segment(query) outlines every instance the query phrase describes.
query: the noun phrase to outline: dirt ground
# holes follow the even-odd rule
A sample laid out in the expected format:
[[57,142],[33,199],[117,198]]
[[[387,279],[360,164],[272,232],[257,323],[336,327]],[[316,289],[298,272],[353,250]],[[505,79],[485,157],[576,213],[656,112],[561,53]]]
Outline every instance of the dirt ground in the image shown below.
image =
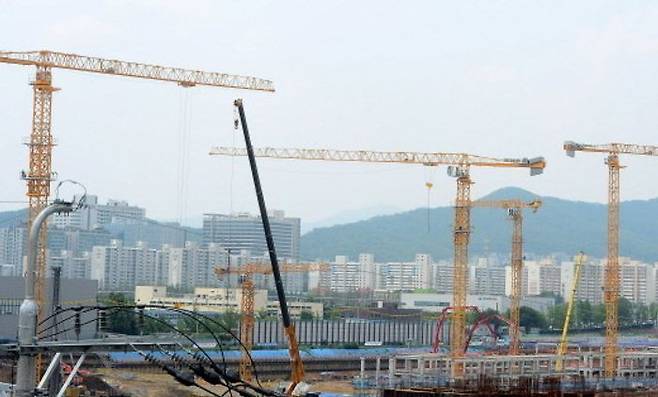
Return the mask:
[[[186,387],[178,383],[170,376],[164,373],[135,373],[123,370],[103,369],[97,370],[107,383],[125,393],[135,397],[175,397],[179,396],[190,397],[205,397],[210,395],[197,388]],[[220,394],[224,392],[225,388],[206,385],[208,388]]]
[[[173,397],[177,396],[194,397],[205,397],[210,395],[197,388],[182,386],[165,373],[153,373],[133,372],[115,369],[98,369],[98,373],[107,383],[125,393],[135,397]],[[355,391],[349,379],[332,379],[328,376],[323,377],[314,374],[306,380],[310,387],[308,391],[342,394],[351,394]],[[218,394],[225,392],[226,388],[203,384]],[[263,382],[264,387],[275,388],[282,382]]]

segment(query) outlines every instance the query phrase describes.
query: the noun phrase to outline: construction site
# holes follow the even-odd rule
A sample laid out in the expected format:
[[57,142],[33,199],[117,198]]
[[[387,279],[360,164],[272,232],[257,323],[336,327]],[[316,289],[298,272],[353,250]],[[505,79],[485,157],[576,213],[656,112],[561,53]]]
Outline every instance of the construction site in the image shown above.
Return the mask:
[[[658,145],[628,143],[622,132],[614,142],[581,143],[575,130],[572,140],[553,142],[564,156],[550,159],[539,153],[526,153],[525,147],[509,144],[506,156],[488,155],[488,143],[483,140],[477,152],[405,151],[402,137],[398,149],[387,151],[370,150],[375,143],[355,149],[260,147],[268,123],[259,98],[278,95],[273,81],[257,77],[143,63],[47,50],[0,52],[0,69],[17,68],[29,71],[32,102],[27,169],[20,174],[27,190],[28,236],[19,310],[15,314],[17,338],[0,343],[0,397],[53,396],[299,396],[340,395],[398,397],[478,396],[658,396],[658,333],[649,326],[625,334],[619,318],[621,291],[620,243],[623,232],[620,199],[624,190],[620,182],[626,159],[658,156]],[[55,180],[55,128],[53,124],[59,87],[56,74],[63,72],[121,80],[134,79],[179,86],[181,90],[218,89],[257,94],[233,101],[234,120],[213,122],[237,135],[234,146],[211,146],[191,156],[227,157],[249,170],[249,196],[239,198],[257,204],[267,251],[260,262],[232,265],[216,264],[212,278],[238,280],[235,288],[197,288],[193,294],[167,295],[166,285],[137,285],[134,302],[62,304],[63,285],[57,270],[51,281],[47,250],[50,215],[75,213],[87,205],[84,181]],[[310,162],[331,167],[331,163],[443,170],[456,183],[451,189],[452,220],[449,243],[452,254],[450,302],[429,314],[386,308],[382,298],[378,308],[358,302],[335,306],[332,318],[318,301],[305,302],[284,287],[284,278],[290,273],[325,279],[334,270],[325,260],[291,262],[280,259],[266,200],[270,195],[265,171],[277,160],[286,160],[302,167]],[[573,261],[573,272],[565,289],[563,322],[545,334],[522,325],[522,310],[528,285],[524,283],[526,219],[545,210],[543,198],[473,199],[476,179],[503,178],[523,172],[535,181],[555,163],[569,162],[575,169],[581,159],[595,156],[604,163],[608,178],[594,181],[603,188],[607,185],[605,260],[601,290],[605,316],[600,328],[573,334],[578,288],[590,249],[587,245],[569,254]],[[489,310],[470,302],[469,245],[478,226],[473,220],[472,209],[502,212],[511,231],[505,255],[511,268],[507,310]],[[136,330],[132,335],[109,331],[108,325],[113,321],[134,322]],[[254,279],[269,279],[274,294],[258,288]],[[220,319],[235,311],[239,317],[232,326]],[[68,185],[83,193],[68,198],[64,190]],[[651,170],[630,167],[623,172],[651,174]],[[429,193],[435,183],[426,181],[429,211]],[[291,88],[277,81],[277,91]],[[167,175],[152,175],[152,180],[167,179]],[[153,155],[154,147],[138,149]],[[285,195],[277,194],[276,201],[286,201]],[[6,89],[0,95],[19,95]]]

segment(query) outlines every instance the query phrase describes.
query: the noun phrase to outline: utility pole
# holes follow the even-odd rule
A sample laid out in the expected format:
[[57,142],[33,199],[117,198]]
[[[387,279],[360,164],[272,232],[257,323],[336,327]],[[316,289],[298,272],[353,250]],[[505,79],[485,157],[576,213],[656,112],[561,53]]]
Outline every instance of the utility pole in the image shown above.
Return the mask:
[[[36,344],[36,326],[38,309],[35,298],[36,265],[39,247],[39,232],[49,216],[56,213],[71,213],[74,209],[72,202],[55,201],[54,203],[46,207],[37,214],[32,223],[29,233],[27,257],[27,267],[25,275],[25,298],[19,309],[18,341],[20,346]],[[36,355],[20,351],[17,367],[17,376],[15,397],[31,397],[36,384]]]

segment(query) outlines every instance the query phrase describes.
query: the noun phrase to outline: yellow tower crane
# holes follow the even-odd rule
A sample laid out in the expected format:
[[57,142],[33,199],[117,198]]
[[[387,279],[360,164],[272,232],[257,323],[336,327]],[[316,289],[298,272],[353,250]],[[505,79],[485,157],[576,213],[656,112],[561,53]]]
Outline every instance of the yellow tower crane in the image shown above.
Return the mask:
[[518,355],[520,350],[520,304],[522,296],[523,243],[523,209],[529,208],[535,212],[542,206],[542,200],[536,199],[528,202],[512,199],[505,200],[479,200],[471,202],[473,207],[488,208],[502,208],[507,210],[509,217],[513,222],[512,246],[511,257],[511,294],[510,317],[510,338],[509,355]]
[[[468,248],[470,232],[470,210],[471,206],[470,193],[471,184],[470,167],[519,168],[530,168],[530,175],[537,175],[542,173],[546,163],[542,157],[517,159],[511,158],[494,158],[461,153],[427,152],[389,152],[358,150],[341,150],[282,148],[255,148],[255,156],[266,158],[347,162],[392,163],[413,164],[427,166],[448,165],[448,174],[457,179],[457,191],[455,204],[454,241],[453,305],[455,308],[451,323],[451,357],[458,359],[464,355],[466,323],[466,305],[468,265]],[[213,147],[209,155],[230,156],[247,156],[246,149],[235,147]],[[463,372],[462,363],[456,363],[453,367],[453,374],[460,377]]]
[[[31,84],[33,88],[33,113],[32,128],[29,143],[29,170],[22,174],[27,183],[27,195],[29,202],[29,226],[35,217],[47,204],[50,193],[50,184],[55,174],[52,170],[52,148],[55,144],[52,133],[52,93],[59,90],[52,85],[52,69],[63,69],[100,74],[170,82],[186,87],[202,86],[241,89],[274,92],[274,87],[271,81],[253,77],[186,69],[87,56],[44,50],[39,51],[0,51],[0,63],[37,67],[35,78]],[[37,256],[36,287],[36,300],[40,313],[43,308],[47,229],[44,225],[41,230],[39,249]]]
[[619,218],[620,188],[619,183],[621,166],[619,160],[619,154],[654,156],[658,156],[658,146],[617,143],[601,144],[586,144],[567,141],[563,147],[569,157],[574,157],[576,151],[602,153],[607,153],[606,163],[608,167],[609,178],[608,183],[608,257],[604,273],[604,300],[606,311],[605,366],[605,377],[612,377],[616,376],[618,335],[618,304],[620,283],[619,246]]
[[[242,343],[240,366],[239,367],[240,377],[244,380],[249,381],[253,378],[250,354],[253,346],[254,306],[255,286],[253,280],[253,274],[272,274],[272,269],[269,264],[255,263],[249,263],[239,268],[231,269],[216,267],[215,274],[221,278],[225,275],[238,274],[240,278],[241,290],[241,306],[240,339]],[[330,271],[330,267],[324,263],[286,263],[281,266],[281,272],[291,273],[320,272]]]
[[576,298],[582,264],[586,259],[586,257],[582,251],[575,257],[574,268],[574,277],[572,284],[571,293],[568,300],[565,318],[562,330],[562,333],[557,352],[556,370],[560,372],[563,368],[563,363],[562,359],[566,353],[568,348],[568,332],[575,299]]

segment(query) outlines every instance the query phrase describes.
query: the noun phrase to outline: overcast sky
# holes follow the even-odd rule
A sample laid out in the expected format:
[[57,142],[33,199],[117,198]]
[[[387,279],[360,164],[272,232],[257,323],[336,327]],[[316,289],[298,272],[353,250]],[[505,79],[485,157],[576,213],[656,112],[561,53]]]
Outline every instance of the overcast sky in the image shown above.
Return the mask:
[[[53,164],[60,177],[78,180],[102,200],[116,197],[147,208],[147,215],[161,219],[197,219],[203,212],[256,211],[256,204],[246,158],[231,160],[206,155],[212,145],[243,145],[242,136],[233,130],[232,99],[243,96],[255,146],[464,152],[501,157],[545,156],[549,164],[544,175],[531,178],[525,170],[472,170],[474,198],[510,184],[541,194],[603,203],[607,196],[607,174],[602,155],[584,154],[568,159],[560,147],[565,139],[601,144],[612,141],[655,144],[658,119],[658,3],[642,1],[428,1],[424,2],[360,1],[140,1],[0,1],[0,50],[50,49],[111,58],[255,76],[274,80],[278,92],[271,94],[212,88],[183,89],[173,84],[56,70],[53,83],[62,90],[55,94],[53,132],[59,144],[54,151]],[[387,208],[410,209],[426,205],[425,179],[434,181],[431,206],[446,205],[453,200],[455,184],[442,167],[431,172],[417,166],[315,163],[262,159],[260,166],[268,205],[313,222],[358,209]],[[0,64],[0,200],[23,200],[25,188],[17,173],[27,167],[27,151],[21,142],[30,133],[33,68]],[[622,200],[658,197],[657,159],[623,157]],[[189,155],[188,171],[180,189],[179,156]],[[189,145],[180,145],[186,131],[190,133]],[[17,205],[0,204],[0,211]]]

